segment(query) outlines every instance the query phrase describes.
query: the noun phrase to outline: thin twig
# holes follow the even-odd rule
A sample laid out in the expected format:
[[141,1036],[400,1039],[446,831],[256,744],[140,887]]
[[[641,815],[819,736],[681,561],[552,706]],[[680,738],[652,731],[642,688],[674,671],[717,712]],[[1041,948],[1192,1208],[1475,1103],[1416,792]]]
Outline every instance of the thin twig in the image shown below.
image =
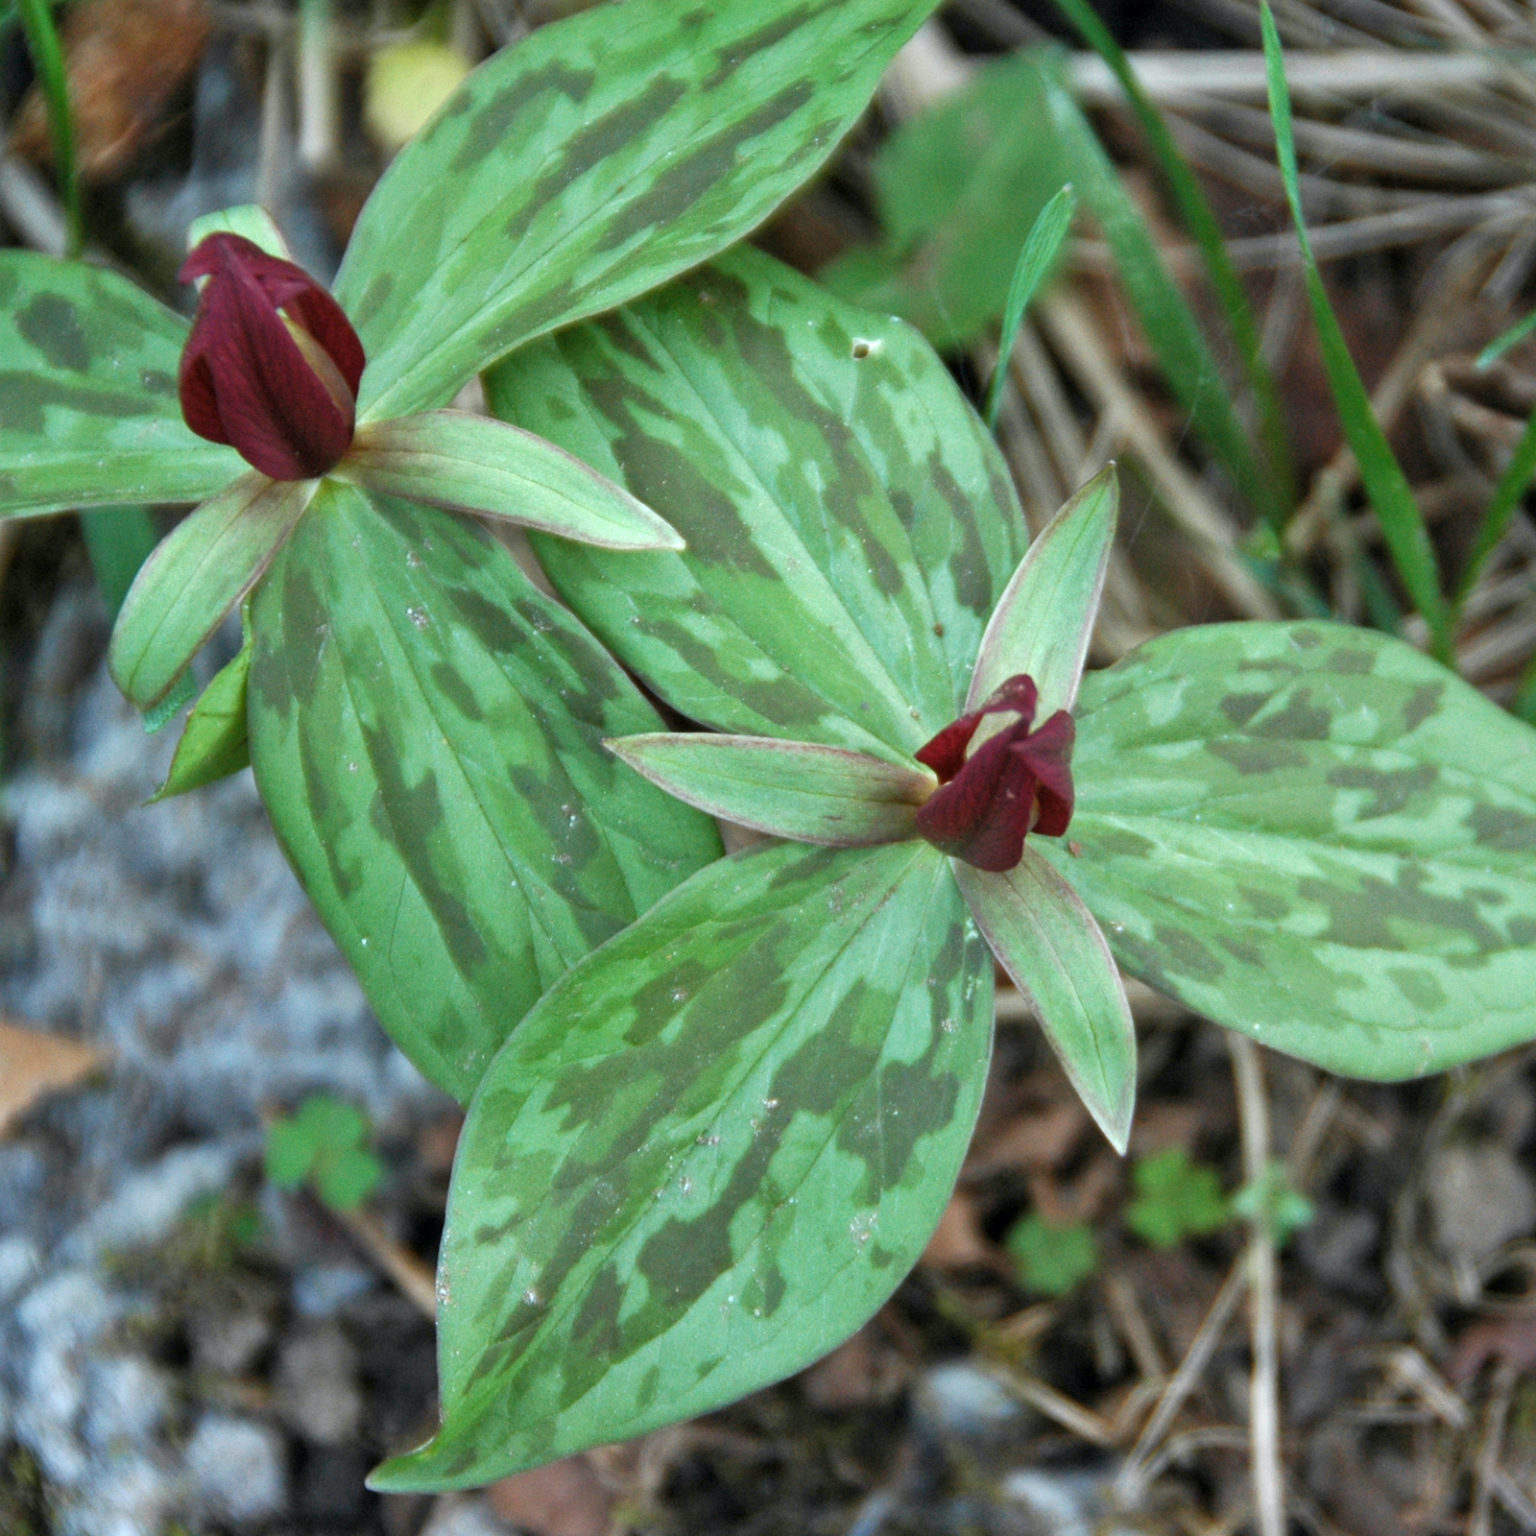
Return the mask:
[[[1274,1233],[1262,1208],[1251,1220],[1246,1259],[1249,1280],[1251,1333],[1253,1358],[1250,1379],[1250,1461],[1259,1536],[1284,1536],[1286,1526],[1280,1444],[1276,1302],[1277,1272]],[[1227,1037],[1232,1057],[1241,1127],[1244,1176],[1249,1187],[1258,1187],[1268,1174],[1270,1141],[1268,1108],[1258,1047],[1245,1036],[1229,1031]]]

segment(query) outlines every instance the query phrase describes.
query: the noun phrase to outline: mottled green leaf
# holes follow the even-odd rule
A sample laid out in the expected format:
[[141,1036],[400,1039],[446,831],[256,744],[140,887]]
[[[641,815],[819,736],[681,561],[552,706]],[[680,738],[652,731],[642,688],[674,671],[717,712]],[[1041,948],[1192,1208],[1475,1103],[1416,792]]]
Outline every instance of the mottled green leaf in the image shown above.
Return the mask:
[[1066,503],[1028,551],[998,605],[983,639],[966,703],[966,710],[976,709],[1007,679],[1022,672],[1032,677],[1039,688],[1038,714],[1042,720],[1058,709],[1073,708],[1105,579],[1118,513],[1118,482],[1112,465],[1103,470]]
[[533,588],[504,549],[470,521],[328,481],[253,600],[250,733],[256,779],[280,840],[388,1032],[430,1078],[466,1099],[492,1055],[538,995],[580,957],[720,851],[713,824],[641,780],[601,747],[603,737],[657,729],[662,722],[624,675],[567,613]]
[[152,798],[155,802],[191,791],[243,770],[250,763],[247,724],[248,679],[252,648],[248,632],[239,653],[214,676],[190,712],[163,785]]
[[761,253],[744,251],[622,311],[527,349],[486,377],[492,409],[565,446],[657,509],[686,538],[685,553],[622,556],[538,539],[536,547],[557,588],[614,653],[678,710],[727,733],[790,736],[902,761],[958,713],[985,623],[1024,550],[1025,525],[1004,464],[979,421],[926,343],[906,326],[847,307]]
[[930,772],[842,749],[780,739],[695,733],[633,736],[608,743],[623,761],[667,792],[715,816],[762,833],[798,841],[840,847],[868,846],[916,838],[915,811],[932,794],[937,781]]
[[760,0],[729,4],[631,0],[602,5],[544,28],[476,70],[389,170],[363,209],[335,287],[370,353],[359,403],[366,421],[445,403],[466,377],[522,342],[624,302],[715,255],[748,233],[821,165],[867,104],[890,57],[938,0]]
[[211,495],[246,467],[232,449],[197,439],[181,420],[176,375],[188,324],[119,275],[81,263],[12,250],[0,252],[0,514],[32,514],[110,504],[195,502]]
[[377,423],[363,429],[334,475],[373,491],[501,519],[582,542],[620,550],[682,548],[682,541],[661,518],[618,486],[543,438],[486,417],[445,409]]
[[126,697],[144,709],[163,698],[228,612],[253,588],[291,533],[315,495],[317,481],[274,481],[252,470],[191,513],[157,548],[135,578],[114,627],[108,658],[111,674]]
[[953,866],[960,890],[989,945],[1037,1017],[1076,1092],[1116,1150],[1124,1154],[1130,1131],[1136,1084],[1136,1036],[1124,989],[1102,932],[1076,893],[1037,851],[1044,838],[1026,844],[1021,862],[1010,871],[989,874],[957,859]]
[[1064,874],[1099,920],[1123,968],[1216,1020],[1286,1052],[1348,1074],[1388,1079],[1417,1075],[1480,1057],[1536,1035],[1536,733],[1400,642],[1349,627],[1309,623],[1220,625],[1178,632],[1146,645],[1112,669],[1085,677],[1078,708],[1077,809],[1067,846],[1045,838],[1031,843]]
[[381,1489],[447,1488],[486,1482],[515,1470],[708,1410],[802,1367],[852,1332],[886,1299],[924,1249],[959,1172],[984,1082],[990,1033],[991,966],[941,854],[916,842],[862,852],[770,845],[705,869],[568,975],[530,1015],[489,1069],[461,1135],[439,1270],[441,1431],[426,1448],[387,1463],[372,1480]]

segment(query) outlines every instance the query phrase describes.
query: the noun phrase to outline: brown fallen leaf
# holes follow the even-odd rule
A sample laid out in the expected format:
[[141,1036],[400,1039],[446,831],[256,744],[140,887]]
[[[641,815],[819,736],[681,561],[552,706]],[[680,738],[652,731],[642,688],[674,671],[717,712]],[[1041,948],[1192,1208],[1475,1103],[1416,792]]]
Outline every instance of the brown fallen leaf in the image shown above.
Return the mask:
[[[93,0],[65,11],[62,36],[80,175],[89,182],[116,176],[167,124],[171,105],[196,68],[211,29],[207,0]],[[11,142],[14,151],[38,164],[51,164],[52,148],[43,98],[36,84],[28,92],[15,119]]]
[[615,1499],[584,1453],[496,1482],[489,1490],[489,1502],[498,1517],[532,1536],[607,1536]]
[[106,1053],[88,1044],[0,1022],[0,1135],[46,1095],[73,1086],[102,1066],[107,1059]]

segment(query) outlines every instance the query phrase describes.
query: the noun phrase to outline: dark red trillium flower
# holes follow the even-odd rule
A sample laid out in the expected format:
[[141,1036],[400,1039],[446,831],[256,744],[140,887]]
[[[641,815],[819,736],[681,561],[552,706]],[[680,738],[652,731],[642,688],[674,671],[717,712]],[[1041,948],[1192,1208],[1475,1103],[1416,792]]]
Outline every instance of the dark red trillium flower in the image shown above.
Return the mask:
[[191,253],[178,274],[181,282],[207,277],[180,367],[180,400],[186,424],[200,437],[233,447],[254,467],[277,480],[306,480],[331,470],[351,446],[355,421],[355,397],[366,359],[360,340],[338,303],[297,265],[270,255],[244,237],[220,232],[206,237]]
[[[1025,837],[1032,831],[1051,836],[1063,836],[1073,814],[1074,798],[1069,759],[1076,732],[1071,714],[1061,709],[1032,731],[1038,699],[1037,685],[1023,673],[1007,680],[977,710],[964,715],[935,736],[915,757],[940,776],[941,786],[916,813],[919,834],[945,852],[990,873],[1013,869],[1022,860]],[[987,738],[967,757],[967,750],[985,716],[1010,712],[1015,718]]]

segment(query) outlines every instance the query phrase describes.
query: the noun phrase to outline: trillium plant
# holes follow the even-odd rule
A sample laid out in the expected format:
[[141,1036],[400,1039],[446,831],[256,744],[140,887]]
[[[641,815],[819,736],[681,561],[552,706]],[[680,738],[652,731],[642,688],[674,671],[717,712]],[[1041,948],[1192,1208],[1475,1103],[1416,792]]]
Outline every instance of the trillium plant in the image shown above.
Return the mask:
[[[14,515],[129,501],[200,503],[146,564],[120,615],[109,659],[123,690],[155,720],[170,713],[196,652],[238,604],[246,642],[190,710],[166,794],[250,765],[282,845],[393,1039],[467,1109],[439,1263],[440,1431],[373,1474],[386,1490],[460,1488],[712,1408],[808,1364],[869,1318],[918,1259],[954,1186],[987,1074],[995,965],[1012,977],[1105,1136],[1126,1145],[1137,1059],[1122,970],[1276,1048],[1344,1073],[1394,1079],[1446,1068],[1536,1036],[1536,737],[1437,665],[1395,640],[1326,622],[1218,625],[1164,635],[1107,670],[1083,673],[1117,519],[1113,472],[1093,478],[1033,541],[1002,458],[940,362],[915,331],[848,306],[738,241],[825,159],[932,0],[769,0],[701,6],[631,0],[546,27],[472,76],[369,200],[331,295],[291,263],[265,217],[244,209],[199,226],[183,277],[201,285],[192,327],[108,271],[9,251],[0,256],[0,506]],[[556,599],[528,580],[483,519],[521,522]],[[479,372],[490,415],[444,409]],[[720,821],[751,834],[725,857]]]

